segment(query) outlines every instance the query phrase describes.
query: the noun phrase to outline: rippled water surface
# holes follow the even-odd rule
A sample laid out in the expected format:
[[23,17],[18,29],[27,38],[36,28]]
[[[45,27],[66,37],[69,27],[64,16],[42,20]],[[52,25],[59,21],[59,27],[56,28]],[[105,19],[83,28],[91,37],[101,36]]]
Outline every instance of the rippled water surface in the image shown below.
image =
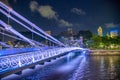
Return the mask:
[[74,72],[72,78],[68,80],[120,80],[120,56],[92,56],[90,57],[85,57],[82,63],[80,63],[78,67]]
[[39,71],[32,75],[24,78],[24,79],[41,80],[120,80],[120,56],[86,56],[88,57],[82,56],[78,56],[80,57],[77,57],[73,59],[68,62],[66,58],[64,58],[56,62],[55,63],[48,66],[46,66],[42,69],[39,70]]

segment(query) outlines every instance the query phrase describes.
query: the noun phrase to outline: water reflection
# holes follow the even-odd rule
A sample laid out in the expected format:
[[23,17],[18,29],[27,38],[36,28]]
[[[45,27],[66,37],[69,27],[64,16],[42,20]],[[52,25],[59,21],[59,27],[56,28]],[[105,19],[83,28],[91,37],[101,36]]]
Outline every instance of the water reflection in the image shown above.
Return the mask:
[[75,56],[75,53],[71,52],[69,54],[68,52],[67,59],[68,64],[69,63],[71,59]]
[[90,57],[85,57],[82,62],[81,62],[79,66],[73,74],[73,77],[68,80],[119,80],[120,78],[119,73],[120,75],[120,61],[119,63],[120,59],[120,56],[92,56]]
[[[83,57],[79,65],[79,66],[75,71],[72,77],[73,78],[68,79],[70,80],[81,80],[83,77],[85,73],[84,71],[86,67],[85,68],[86,64],[86,57],[85,56],[81,56]],[[79,76],[79,79],[78,78]]]

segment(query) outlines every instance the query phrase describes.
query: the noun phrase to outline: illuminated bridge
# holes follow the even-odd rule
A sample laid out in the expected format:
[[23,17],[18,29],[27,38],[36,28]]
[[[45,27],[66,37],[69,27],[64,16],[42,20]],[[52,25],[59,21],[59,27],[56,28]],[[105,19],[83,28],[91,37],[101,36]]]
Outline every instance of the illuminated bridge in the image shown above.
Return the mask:
[[[1,2],[0,3],[0,13],[8,18],[8,23],[0,19],[0,30],[4,31],[5,32],[0,32],[0,34],[14,39],[17,40],[19,40],[27,43],[32,46],[28,47],[16,48],[12,46],[7,44],[3,41],[0,42],[0,45],[7,48],[3,49],[1,49],[0,52],[0,78],[4,77],[10,74],[17,73],[19,74],[23,69],[30,68],[34,68],[36,64],[44,64],[45,61],[50,61],[51,59],[55,59],[61,56],[65,55],[69,52],[78,50],[81,51],[87,51],[87,49],[85,49],[78,47],[70,47],[65,45],[61,42],[50,35],[48,34],[39,27],[37,26],[33,23],[28,20],[19,14],[11,8],[7,6]],[[14,27],[9,24],[9,19],[15,22],[19,25],[20,25],[38,36],[44,39],[49,41],[55,45],[53,46],[49,46],[45,44],[41,43],[40,42],[26,37],[16,30],[15,29]]]

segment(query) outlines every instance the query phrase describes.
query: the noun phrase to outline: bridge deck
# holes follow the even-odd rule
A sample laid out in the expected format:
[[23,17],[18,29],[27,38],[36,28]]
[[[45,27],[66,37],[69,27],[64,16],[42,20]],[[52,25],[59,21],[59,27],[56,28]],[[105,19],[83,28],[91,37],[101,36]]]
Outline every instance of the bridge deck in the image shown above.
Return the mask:
[[4,56],[0,57],[0,75],[1,75],[0,77],[3,77],[9,75],[9,74],[18,72],[26,68],[32,67],[36,65],[36,64],[40,64],[45,62],[43,61],[48,61],[54,58],[65,55],[66,53],[71,51],[78,50],[83,50],[83,49],[76,47],[70,47],[66,48],[64,47],[62,48],[58,48],[43,50],[41,50],[33,52],[28,52],[23,54],[19,54]]

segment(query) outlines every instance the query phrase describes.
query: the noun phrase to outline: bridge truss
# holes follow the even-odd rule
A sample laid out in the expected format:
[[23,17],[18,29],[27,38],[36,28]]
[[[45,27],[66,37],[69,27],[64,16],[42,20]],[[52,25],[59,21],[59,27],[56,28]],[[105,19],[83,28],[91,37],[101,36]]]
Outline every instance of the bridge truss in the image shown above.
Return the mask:
[[[64,55],[66,53],[75,50],[84,50],[83,48],[75,47],[67,47],[61,42],[50,35],[48,34],[39,27],[37,26],[33,23],[28,20],[19,14],[11,8],[4,4],[5,3],[0,2],[0,13],[1,13],[10,19],[14,21],[23,27],[34,33],[40,37],[41,37],[50,41],[57,45],[57,46],[52,47],[52,48],[47,45],[41,43],[37,41],[30,39],[25,36],[24,36],[16,30],[9,24],[7,24],[2,20],[0,20],[0,29],[5,31],[9,33],[11,33],[10,34],[0,32],[0,34],[11,37],[12,38],[19,40],[24,41],[28,43],[36,49],[33,50],[25,48],[21,49],[15,49],[15,48],[8,45],[2,42],[0,42],[3,46],[9,47],[10,48],[8,49],[4,50],[0,50],[0,75],[4,76],[10,74],[10,72],[12,72],[14,73],[22,70],[23,69],[33,66],[34,66],[40,62],[54,58],[56,58],[58,56]],[[45,49],[41,49],[41,46],[47,47]],[[25,21],[23,22],[27,23],[25,24],[24,25],[20,20],[21,20]],[[12,16],[15,16],[20,19],[18,20]],[[10,35],[12,32],[12,34],[16,35],[17,36]],[[11,52],[9,54],[9,49],[10,49]],[[35,29],[30,29],[33,27]],[[25,25],[27,24],[28,24],[29,25]],[[25,49],[27,50],[22,50]]]

